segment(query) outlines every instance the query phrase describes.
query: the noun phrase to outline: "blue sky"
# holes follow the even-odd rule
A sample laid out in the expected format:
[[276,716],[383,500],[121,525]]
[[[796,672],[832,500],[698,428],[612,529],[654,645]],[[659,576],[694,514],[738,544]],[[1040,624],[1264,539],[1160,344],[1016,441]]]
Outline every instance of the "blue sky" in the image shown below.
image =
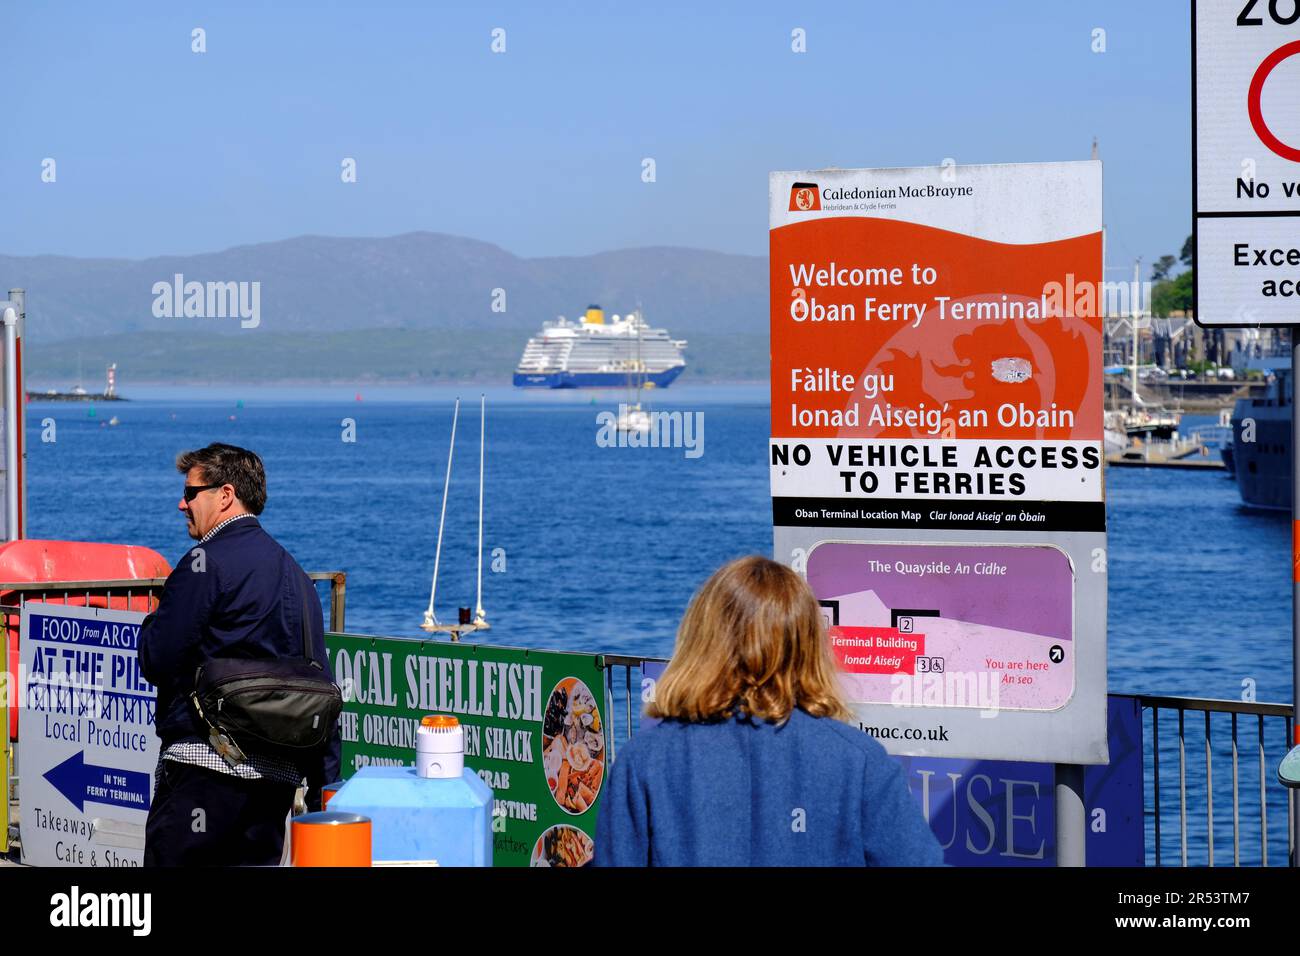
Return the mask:
[[[568,255],[663,243],[765,255],[768,171],[827,166],[854,167],[1086,159],[1094,135],[1100,138],[1112,278],[1126,275],[1134,257],[1177,253],[1190,229],[1189,11],[1186,0],[1127,2],[925,2],[480,4],[319,2],[10,3],[1,16],[8,72],[0,93],[4,139],[0,162],[5,228],[0,253],[128,257],[201,252],[306,234],[385,236],[420,229],[476,237],[525,256]],[[357,160],[357,183],[340,182],[343,158]],[[207,53],[191,52],[193,28],[206,30]],[[807,53],[790,51],[794,28],[806,30]],[[492,29],[505,29],[506,53],[491,53]],[[57,182],[41,182],[41,163],[56,160]],[[645,157],[655,159],[657,182],[641,182]],[[1092,52],[1095,28],[1105,29],[1105,53]]]

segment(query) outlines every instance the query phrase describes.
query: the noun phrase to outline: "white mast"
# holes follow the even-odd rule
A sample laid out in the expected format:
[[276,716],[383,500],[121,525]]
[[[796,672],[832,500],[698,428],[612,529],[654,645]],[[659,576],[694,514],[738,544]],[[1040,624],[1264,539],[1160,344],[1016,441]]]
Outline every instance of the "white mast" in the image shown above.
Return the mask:
[[429,604],[424,616],[424,626],[432,626],[437,624],[434,607],[445,516],[454,449],[455,437],[459,407],[459,398],[455,403],[451,436],[440,517],[430,598]]
[[1132,329],[1132,357],[1131,382],[1132,402],[1134,406],[1145,404],[1140,397],[1138,390],[1138,361],[1139,349],[1138,336],[1139,332],[1138,328],[1141,311],[1140,294],[1140,277],[1141,257],[1137,257],[1134,264],[1134,277],[1132,289],[1132,309],[1131,313]]
[[485,442],[485,395],[481,394],[481,406],[480,419],[481,423],[480,444],[479,516],[478,547],[477,599],[475,617],[475,624],[482,627],[487,626],[482,600],[483,531],[484,470]]

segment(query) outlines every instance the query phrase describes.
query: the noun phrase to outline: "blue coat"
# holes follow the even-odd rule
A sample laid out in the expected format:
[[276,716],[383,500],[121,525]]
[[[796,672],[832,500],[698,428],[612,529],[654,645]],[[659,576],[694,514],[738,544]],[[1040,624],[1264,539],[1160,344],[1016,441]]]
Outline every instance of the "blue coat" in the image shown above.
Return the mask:
[[876,740],[840,721],[813,717],[797,708],[783,726],[740,718],[710,723],[666,721],[644,729],[617,751],[600,805],[594,860],[596,866],[910,866],[943,864],[942,850],[910,794],[901,769]]
[[[324,642],[323,614],[312,582],[285,549],[268,534],[253,516],[233,521],[205,543],[196,545],[177,561],[163,588],[158,608],[146,618],[140,632],[139,657],[142,674],[158,688],[156,728],[163,749],[179,741],[207,741],[207,732],[198,722],[189,700],[198,664],[215,657],[250,658],[301,657],[304,595],[308,597],[307,624],[314,657],[333,678]],[[340,744],[337,726],[327,752],[318,764],[301,768],[314,789],[338,779]]]

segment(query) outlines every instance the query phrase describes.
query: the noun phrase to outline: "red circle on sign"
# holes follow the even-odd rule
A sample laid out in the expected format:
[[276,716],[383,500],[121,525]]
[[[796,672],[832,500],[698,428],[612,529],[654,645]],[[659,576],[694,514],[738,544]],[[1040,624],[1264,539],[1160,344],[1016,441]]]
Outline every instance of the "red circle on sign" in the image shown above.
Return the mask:
[[1248,109],[1250,121],[1254,130],[1262,142],[1272,151],[1278,155],[1295,162],[1300,162],[1300,150],[1285,143],[1276,137],[1264,122],[1261,109],[1261,95],[1264,84],[1273,69],[1282,61],[1293,55],[1300,54],[1300,41],[1294,41],[1280,47],[1268,56],[1257,69],[1250,84],[1248,94]]

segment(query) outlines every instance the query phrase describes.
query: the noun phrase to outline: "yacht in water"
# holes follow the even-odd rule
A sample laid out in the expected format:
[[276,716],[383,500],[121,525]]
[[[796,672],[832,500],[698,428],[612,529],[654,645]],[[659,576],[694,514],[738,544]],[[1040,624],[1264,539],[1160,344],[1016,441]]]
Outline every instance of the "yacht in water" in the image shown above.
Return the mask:
[[1232,441],[1222,454],[1225,464],[1235,477],[1243,504],[1249,507],[1273,510],[1290,510],[1292,478],[1291,421],[1294,396],[1292,360],[1290,354],[1251,359],[1248,368],[1261,370],[1267,375],[1268,389],[1263,398],[1241,398],[1236,401],[1231,418]]
[[683,351],[687,344],[684,340],[673,340],[665,329],[648,327],[638,310],[621,316],[614,314],[608,323],[599,305],[590,305],[579,322],[571,322],[560,316],[557,321],[545,323],[540,333],[529,339],[514,374],[513,383],[516,387],[553,388],[625,388],[630,374],[640,376],[644,388],[664,388],[671,384],[685,368]]
[[[1109,393],[1108,409],[1104,412],[1106,453],[1123,452],[1135,445],[1158,443],[1166,445],[1178,442],[1182,413],[1162,406],[1149,404],[1142,399],[1137,384],[1138,378],[1132,366],[1114,365],[1103,370],[1108,377],[1107,389]],[[1131,374],[1131,383],[1127,400],[1119,396],[1120,377]]]

